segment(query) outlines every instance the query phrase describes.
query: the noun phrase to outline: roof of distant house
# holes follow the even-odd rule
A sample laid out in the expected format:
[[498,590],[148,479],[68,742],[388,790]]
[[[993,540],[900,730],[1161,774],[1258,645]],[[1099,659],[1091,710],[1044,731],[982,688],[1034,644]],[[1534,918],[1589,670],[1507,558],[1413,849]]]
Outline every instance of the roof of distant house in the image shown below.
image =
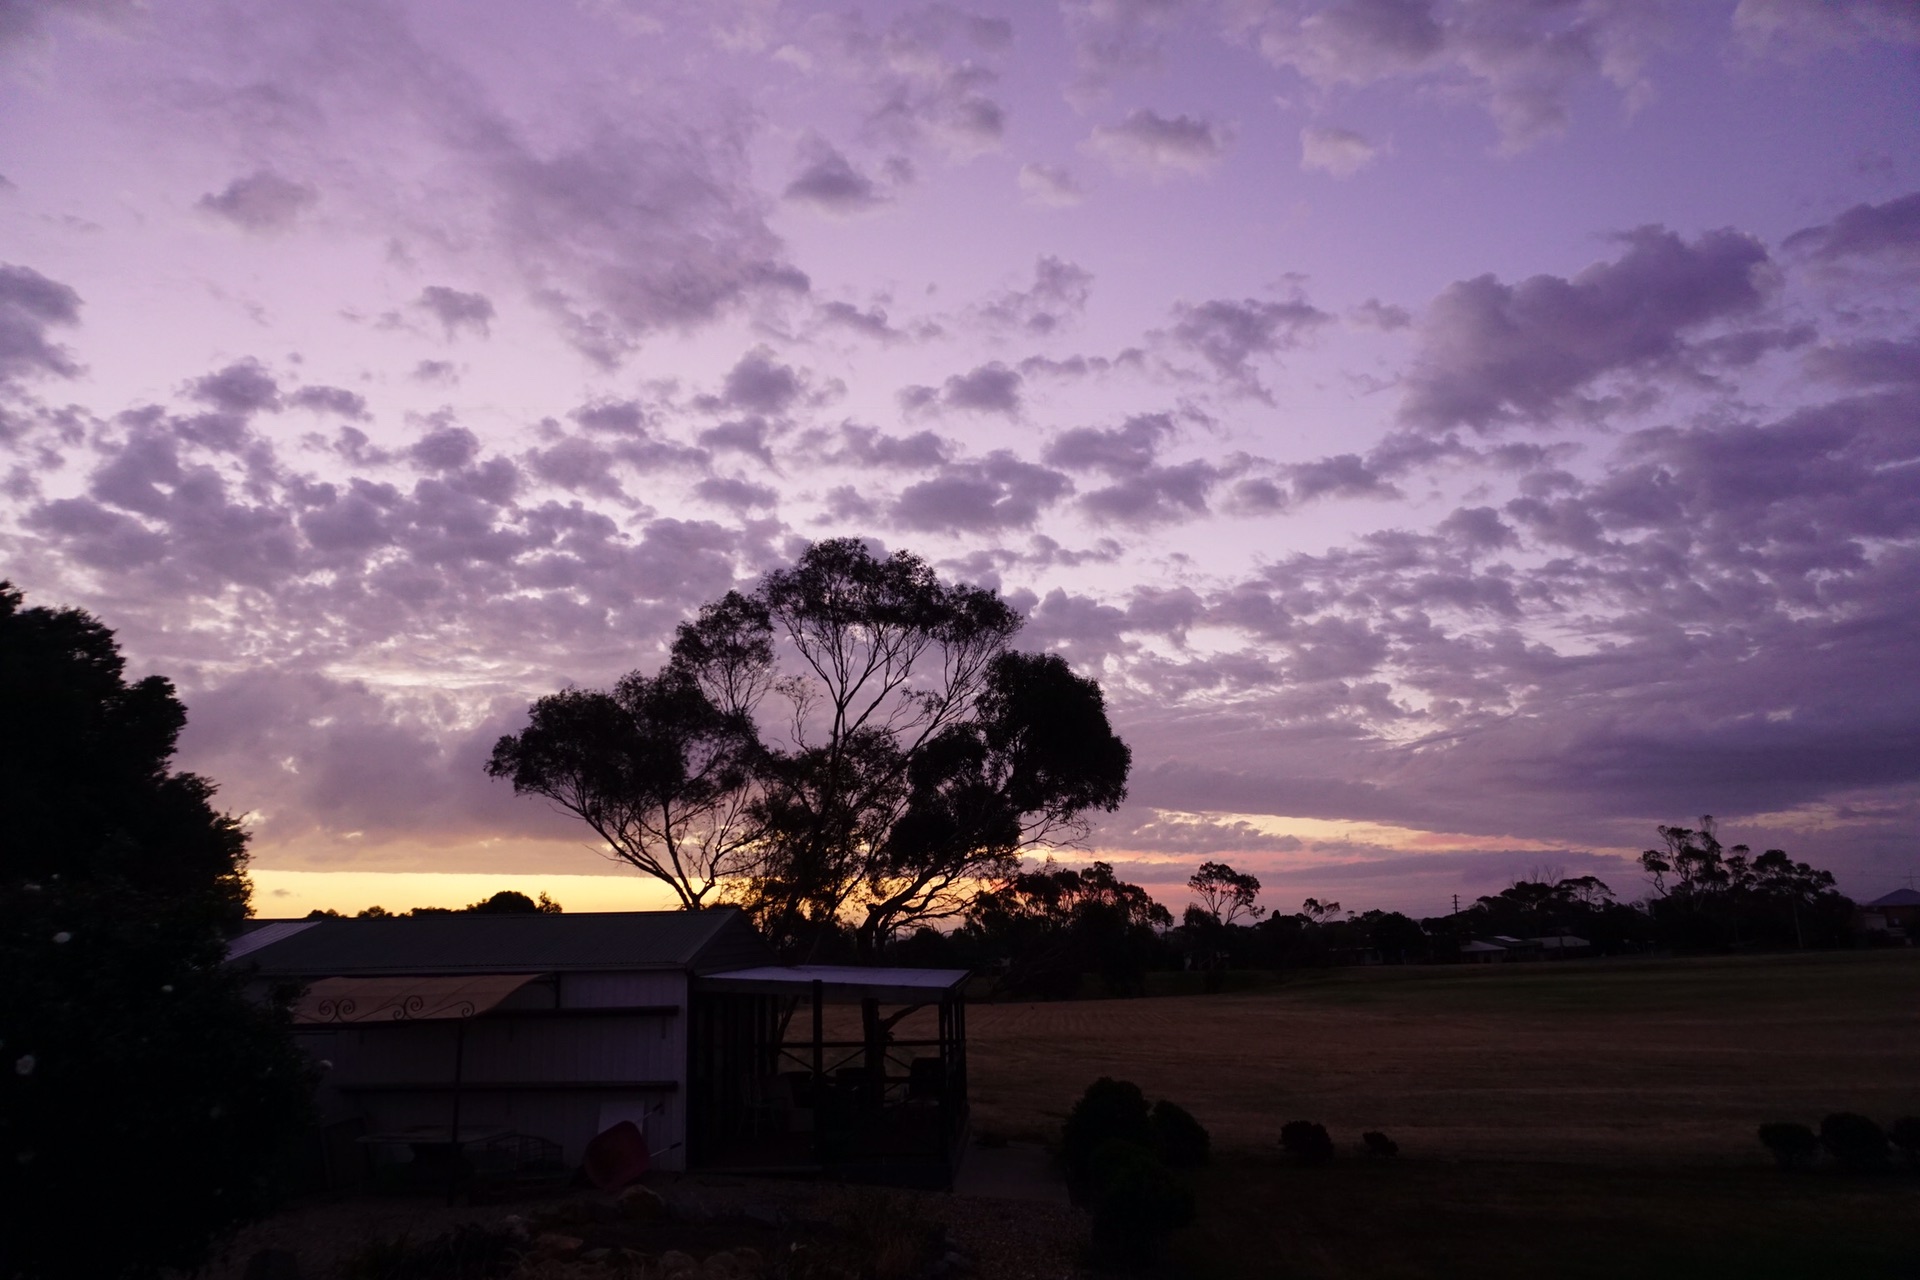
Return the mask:
[[704,973],[773,963],[775,955],[737,907],[695,911],[527,914],[450,913],[392,918],[361,918],[290,922],[292,929],[272,926],[241,935],[229,950],[229,959],[253,964],[263,976],[298,978],[360,974],[431,974],[682,969]]
[[1877,908],[1893,906],[1920,906],[1920,890],[1909,888],[1899,888],[1863,905],[1869,908]]

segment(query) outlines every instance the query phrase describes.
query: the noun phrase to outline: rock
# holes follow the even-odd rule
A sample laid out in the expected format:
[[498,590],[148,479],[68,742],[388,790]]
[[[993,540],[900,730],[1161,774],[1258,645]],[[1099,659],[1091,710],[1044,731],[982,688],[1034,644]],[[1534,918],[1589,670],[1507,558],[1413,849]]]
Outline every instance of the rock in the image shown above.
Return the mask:
[[705,1280],[738,1280],[741,1270],[732,1253],[725,1251],[719,1251],[708,1256],[703,1263],[699,1274]]
[[689,1276],[697,1273],[698,1263],[691,1255],[679,1250],[669,1250],[661,1255],[660,1261],[661,1271],[664,1277]]
[[757,1249],[746,1246],[733,1249],[733,1256],[739,1264],[743,1273],[750,1276],[759,1274],[765,1266],[763,1257]]
[[586,1243],[581,1238],[553,1233],[545,1233],[535,1239],[534,1246],[537,1251],[547,1256],[564,1259],[571,1258],[579,1254]]
[[666,1214],[666,1204],[662,1197],[651,1188],[640,1184],[634,1184],[622,1190],[616,1198],[617,1206],[626,1217],[640,1221],[655,1221]]

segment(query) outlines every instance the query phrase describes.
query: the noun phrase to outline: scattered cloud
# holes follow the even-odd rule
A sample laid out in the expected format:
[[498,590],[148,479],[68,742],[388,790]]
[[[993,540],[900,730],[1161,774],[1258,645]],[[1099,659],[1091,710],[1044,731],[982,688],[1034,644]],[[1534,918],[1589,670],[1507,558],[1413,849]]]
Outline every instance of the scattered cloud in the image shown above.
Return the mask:
[[1155,178],[1200,174],[1211,169],[1223,158],[1231,143],[1230,130],[1209,120],[1183,115],[1166,117],[1144,108],[1133,111],[1120,124],[1096,127],[1087,143],[1090,149],[1119,171]]
[[1318,170],[1339,178],[1349,177],[1370,165],[1384,153],[1384,149],[1357,132],[1339,127],[1310,125],[1301,130],[1301,169]]
[[304,212],[318,201],[318,191],[313,187],[284,178],[269,170],[261,170],[234,180],[220,192],[203,195],[198,202],[200,209],[253,233],[273,233],[287,230],[294,226]]

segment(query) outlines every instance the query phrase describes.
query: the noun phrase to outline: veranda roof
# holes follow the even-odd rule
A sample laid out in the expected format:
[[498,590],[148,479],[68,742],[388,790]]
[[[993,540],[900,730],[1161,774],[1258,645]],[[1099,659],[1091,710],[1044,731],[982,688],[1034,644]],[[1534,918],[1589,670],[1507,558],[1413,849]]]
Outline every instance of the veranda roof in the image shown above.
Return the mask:
[[404,976],[332,977],[313,982],[295,1007],[294,1022],[301,1025],[467,1019],[488,1012],[524,986],[546,975],[528,972],[524,974],[476,974],[452,976]]

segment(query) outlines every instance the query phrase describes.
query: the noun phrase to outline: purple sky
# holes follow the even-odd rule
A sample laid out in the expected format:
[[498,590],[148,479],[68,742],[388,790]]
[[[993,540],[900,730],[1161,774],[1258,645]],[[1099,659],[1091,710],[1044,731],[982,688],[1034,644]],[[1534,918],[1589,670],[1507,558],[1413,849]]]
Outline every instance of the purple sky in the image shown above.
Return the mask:
[[135,669],[173,675],[193,713],[181,753],[251,825],[260,880],[293,907],[292,872],[337,872],[329,902],[414,905],[369,873],[606,874],[573,826],[481,774],[485,751],[538,694],[655,665],[674,622],[822,536],[858,533],[1000,588],[1030,615],[1022,645],[1055,648],[1102,682],[1136,762],[1130,803],[1098,828],[1093,849],[1169,900],[1203,857],[1257,871],[1284,910],[1308,894],[1426,914],[1536,872],[1596,873],[1633,898],[1653,825],[1715,812],[1730,840],[1786,847],[1870,898],[1920,872],[1920,12],[1910,0],[1119,0],[838,8],[756,0],[296,4],[0,0],[0,569],[39,603],[86,606],[119,631]]

